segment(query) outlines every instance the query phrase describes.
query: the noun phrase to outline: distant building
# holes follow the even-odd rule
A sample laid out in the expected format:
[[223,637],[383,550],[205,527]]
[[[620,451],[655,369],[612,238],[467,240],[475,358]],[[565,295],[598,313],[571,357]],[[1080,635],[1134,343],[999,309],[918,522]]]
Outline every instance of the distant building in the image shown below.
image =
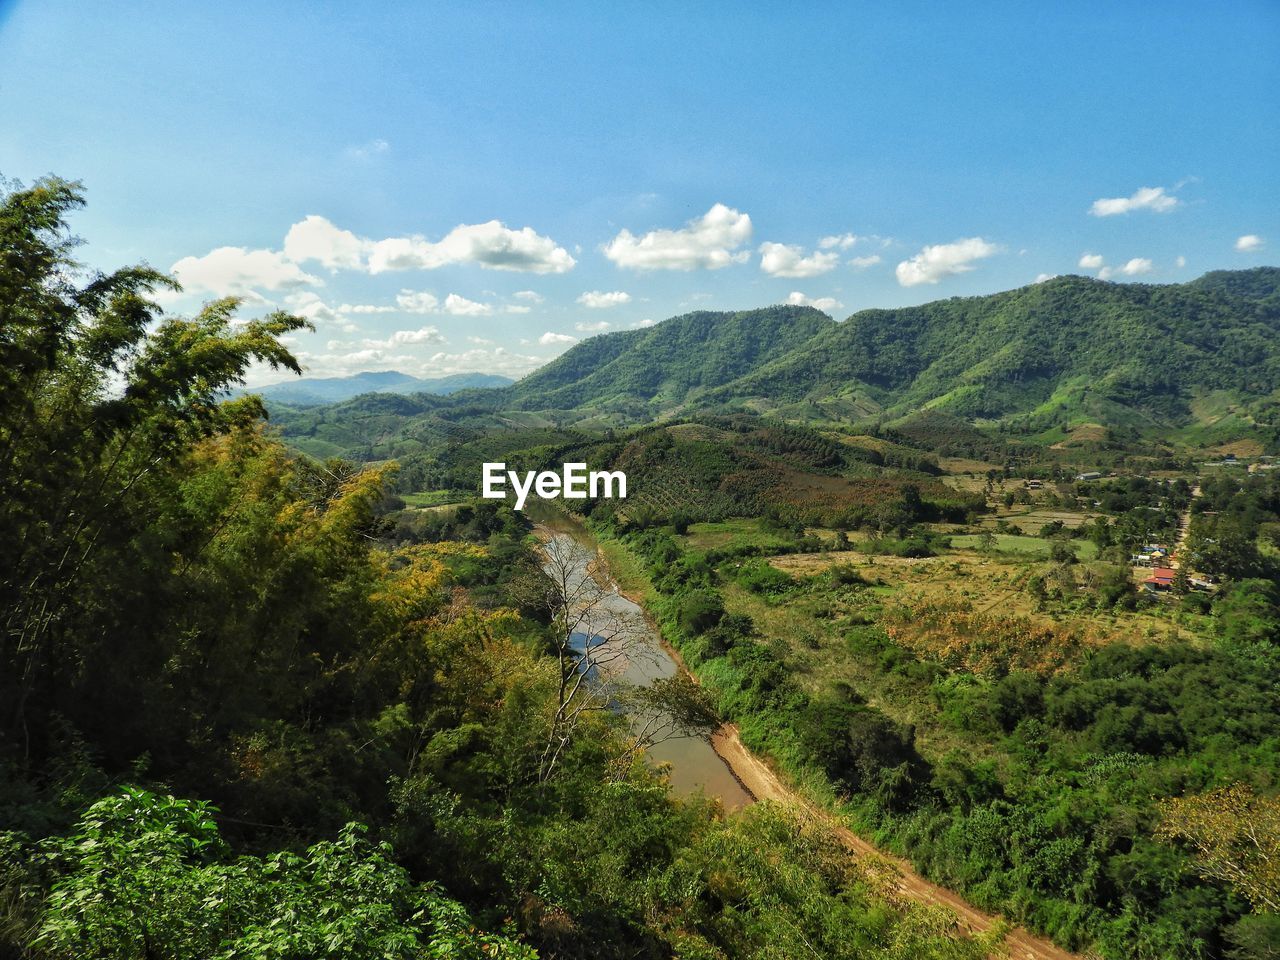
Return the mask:
[[1143,582],[1147,589],[1159,591],[1171,589],[1177,573],[1172,568],[1162,567],[1158,567],[1153,570],[1152,575]]
[[1094,471],[1092,472],[1086,472],[1078,474],[1075,479],[1078,481],[1090,481],[1100,479],[1102,478],[1102,473]]

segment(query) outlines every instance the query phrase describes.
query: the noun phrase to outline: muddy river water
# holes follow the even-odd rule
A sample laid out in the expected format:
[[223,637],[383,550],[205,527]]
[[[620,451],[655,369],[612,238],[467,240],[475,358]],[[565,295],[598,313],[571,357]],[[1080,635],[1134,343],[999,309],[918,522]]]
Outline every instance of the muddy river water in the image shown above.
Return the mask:
[[[547,539],[547,549],[554,552],[561,566],[567,566],[570,590],[594,572],[597,581],[610,585],[592,599],[594,609],[590,627],[593,638],[584,633],[575,633],[571,639],[579,651],[588,643],[609,643],[612,636],[625,632],[628,638],[625,656],[612,659],[623,682],[645,687],[657,679],[674,675],[681,668],[664,647],[642,608],[620,593],[608,575],[594,549],[567,533],[557,531]],[[726,809],[735,809],[751,802],[751,798],[706,738],[695,736],[684,736],[663,740],[649,748],[647,754],[650,762],[665,765],[672,788],[677,794],[686,795],[701,791],[710,796],[719,797]]]

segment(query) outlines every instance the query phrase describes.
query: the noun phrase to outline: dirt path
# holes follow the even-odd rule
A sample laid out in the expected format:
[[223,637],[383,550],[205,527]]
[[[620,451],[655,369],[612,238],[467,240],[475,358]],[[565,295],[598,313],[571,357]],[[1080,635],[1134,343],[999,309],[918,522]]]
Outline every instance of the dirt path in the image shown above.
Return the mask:
[[1201,495],[1201,488],[1198,483],[1192,490],[1190,503],[1180,519],[1178,536],[1170,557],[1170,564],[1172,569],[1178,569],[1181,565],[1181,555],[1186,542],[1189,536],[1191,520],[1191,510],[1195,500]]
[[[810,814],[824,821],[852,852],[859,856],[875,856],[892,864],[899,873],[898,892],[919,902],[941,905],[956,914],[961,925],[972,934],[985,933],[998,922],[997,918],[978,909],[953,892],[921,877],[908,861],[885,852],[838,822],[833,817],[797,795],[782,783],[777,774],[763,761],[746,748],[735,725],[727,724],[712,736],[712,745],[755,799],[800,805]],[[1021,927],[1013,927],[1006,933],[1004,941],[1008,960],[1080,960],[1080,956],[1063,949]]]

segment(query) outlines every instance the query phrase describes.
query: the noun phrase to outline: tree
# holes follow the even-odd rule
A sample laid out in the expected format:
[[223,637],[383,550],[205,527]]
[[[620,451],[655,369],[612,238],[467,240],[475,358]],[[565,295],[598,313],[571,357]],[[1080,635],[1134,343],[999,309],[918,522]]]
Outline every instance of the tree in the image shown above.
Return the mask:
[[170,278],[142,266],[87,276],[72,259],[65,216],[83,203],[79,185],[52,178],[4,197],[0,207],[0,500],[0,538],[7,546],[0,554],[0,674],[0,733],[10,732],[28,753],[31,748],[30,704],[57,689],[59,675],[77,668],[83,641],[99,636],[129,594],[123,583],[139,571],[140,553],[153,544],[143,535],[169,506],[175,476],[194,443],[255,424],[264,413],[256,398],[227,401],[225,395],[254,361],[299,372],[301,368],[278,338],[310,324],[280,312],[233,327],[237,299],[210,302],[195,318],[164,317],[150,298],[158,288],[178,288]]
[[1206,793],[1168,800],[1161,805],[1161,818],[1156,835],[1161,839],[1182,841],[1191,846],[1201,875],[1228,883],[1237,889],[1257,910],[1280,911],[1280,799],[1258,796],[1248,785],[1238,783]]

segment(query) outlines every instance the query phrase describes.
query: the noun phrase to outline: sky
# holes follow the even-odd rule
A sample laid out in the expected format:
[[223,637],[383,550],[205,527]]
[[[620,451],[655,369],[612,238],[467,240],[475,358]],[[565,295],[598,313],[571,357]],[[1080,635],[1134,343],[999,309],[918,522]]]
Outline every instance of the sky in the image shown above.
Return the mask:
[[[89,204],[72,218],[85,267],[105,270],[142,261],[176,275],[185,293],[162,300],[166,311],[186,315],[213,297],[240,295],[246,318],[281,307],[315,323],[290,345],[314,377],[393,369],[424,377],[474,370],[520,377],[588,336],[654,324],[690,310],[739,310],[786,302],[811,304],[841,320],[858,310],[994,292],[1073,272],[1118,282],[1181,283],[1209,271],[1280,263],[1280,3],[718,3],[249,3],[185,4],[0,0],[0,177],[27,184],[49,173],[82,182]],[[254,370],[253,385],[283,376]]]

